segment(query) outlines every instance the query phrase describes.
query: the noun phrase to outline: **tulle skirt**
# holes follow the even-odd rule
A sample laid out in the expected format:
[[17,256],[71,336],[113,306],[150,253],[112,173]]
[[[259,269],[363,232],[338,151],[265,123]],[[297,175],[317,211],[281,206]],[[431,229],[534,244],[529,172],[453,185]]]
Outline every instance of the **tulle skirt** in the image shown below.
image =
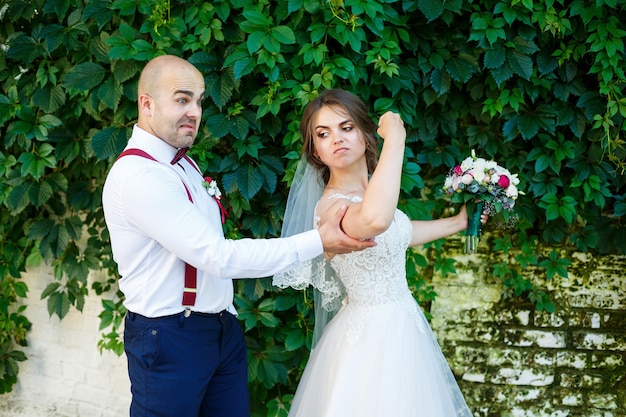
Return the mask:
[[354,307],[347,303],[328,325],[321,339],[312,352],[293,400],[289,417],[468,417],[472,416],[435,338],[423,314],[412,299],[410,304],[390,304],[369,308]]

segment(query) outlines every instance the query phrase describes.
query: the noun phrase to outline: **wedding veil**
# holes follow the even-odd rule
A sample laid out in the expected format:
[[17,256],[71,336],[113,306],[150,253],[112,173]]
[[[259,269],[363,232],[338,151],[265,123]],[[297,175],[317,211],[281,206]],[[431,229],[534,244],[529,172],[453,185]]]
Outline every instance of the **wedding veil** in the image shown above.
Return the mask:
[[[303,290],[309,286],[313,287],[314,300],[315,322],[313,338],[313,348],[319,339],[326,325],[338,310],[344,295],[344,289],[335,272],[322,254],[315,258],[304,262],[294,269],[274,275],[272,284],[280,288],[291,287],[298,290]],[[298,164],[289,193],[284,218],[281,237],[287,237],[316,228],[319,220],[315,212],[319,200],[323,192],[324,187],[323,180],[315,169],[302,157]]]

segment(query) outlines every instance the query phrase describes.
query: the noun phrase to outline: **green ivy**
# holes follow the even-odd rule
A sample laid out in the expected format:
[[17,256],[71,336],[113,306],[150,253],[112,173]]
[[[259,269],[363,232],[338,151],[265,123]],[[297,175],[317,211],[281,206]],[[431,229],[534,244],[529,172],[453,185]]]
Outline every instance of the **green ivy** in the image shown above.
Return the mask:
[[[229,238],[278,236],[286,197],[299,153],[298,121],[303,106],[323,88],[348,88],[363,97],[376,115],[390,109],[401,113],[409,132],[402,182],[401,208],[414,218],[428,219],[450,213],[439,191],[449,169],[474,150],[519,174],[524,193],[516,205],[518,221],[512,230],[491,221],[481,250],[498,252],[505,260],[490,267],[501,282],[505,297],[528,299],[540,310],[553,311],[556,306],[526,271],[545,278],[567,277],[572,252],[626,253],[624,183],[626,98],[623,94],[626,4],[625,0],[479,0],[330,0],[326,1],[178,0],[11,0],[0,5],[0,134],[0,163],[0,392],[10,391],[16,380],[30,323],[23,305],[28,290],[21,279],[26,268],[44,261],[53,267],[53,276],[43,292],[50,313],[63,318],[72,307],[81,310],[87,293],[102,295],[100,348],[122,353],[123,347],[118,331],[125,313],[101,207],[101,187],[113,159],[124,147],[136,117],[136,83],[142,66],[156,55],[170,53],[186,57],[204,73],[207,89],[202,128],[192,152],[202,168],[222,182],[234,213],[225,226]],[[307,292],[277,291],[265,280],[238,280],[236,301],[248,339],[253,415],[284,416],[310,349],[312,299]],[[407,268],[416,297],[426,305],[436,296],[428,282],[433,273],[455,274],[454,253],[443,239],[407,256]],[[108,271],[106,277],[89,282],[90,271]]]

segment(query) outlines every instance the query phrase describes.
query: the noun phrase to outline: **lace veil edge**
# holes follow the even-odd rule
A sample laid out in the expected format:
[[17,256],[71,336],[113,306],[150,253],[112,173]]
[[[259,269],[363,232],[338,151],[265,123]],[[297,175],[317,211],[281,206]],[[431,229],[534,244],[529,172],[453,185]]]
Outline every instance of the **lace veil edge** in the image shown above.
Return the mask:
[[[275,274],[272,281],[274,285],[280,288],[291,287],[298,290],[306,289],[311,285],[314,289],[314,303],[315,315],[314,346],[327,323],[334,315],[339,308],[344,294],[343,288],[336,274],[326,259],[321,255],[311,260],[305,261],[295,268],[281,273]],[[286,237],[310,230],[317,227],[317,218],[315,212],[318,202],[323,192],[323,182],[315,169],[302,158],[298,164],[289,193],[282,229],[281,237]]]

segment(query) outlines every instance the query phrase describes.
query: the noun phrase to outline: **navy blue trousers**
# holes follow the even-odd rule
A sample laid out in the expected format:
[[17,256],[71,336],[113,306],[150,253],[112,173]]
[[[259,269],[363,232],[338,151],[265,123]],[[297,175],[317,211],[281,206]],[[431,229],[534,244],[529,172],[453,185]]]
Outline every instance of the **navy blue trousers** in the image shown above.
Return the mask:
[[249,417],[249,395],[247,385],[246,345],[242,329],[235,316],[227,312],[211,315],[192,314],[186,318],[183,313],[159,318],[147,318],[129,311],[125,320],[124,342],[132,393],[130,417]]

